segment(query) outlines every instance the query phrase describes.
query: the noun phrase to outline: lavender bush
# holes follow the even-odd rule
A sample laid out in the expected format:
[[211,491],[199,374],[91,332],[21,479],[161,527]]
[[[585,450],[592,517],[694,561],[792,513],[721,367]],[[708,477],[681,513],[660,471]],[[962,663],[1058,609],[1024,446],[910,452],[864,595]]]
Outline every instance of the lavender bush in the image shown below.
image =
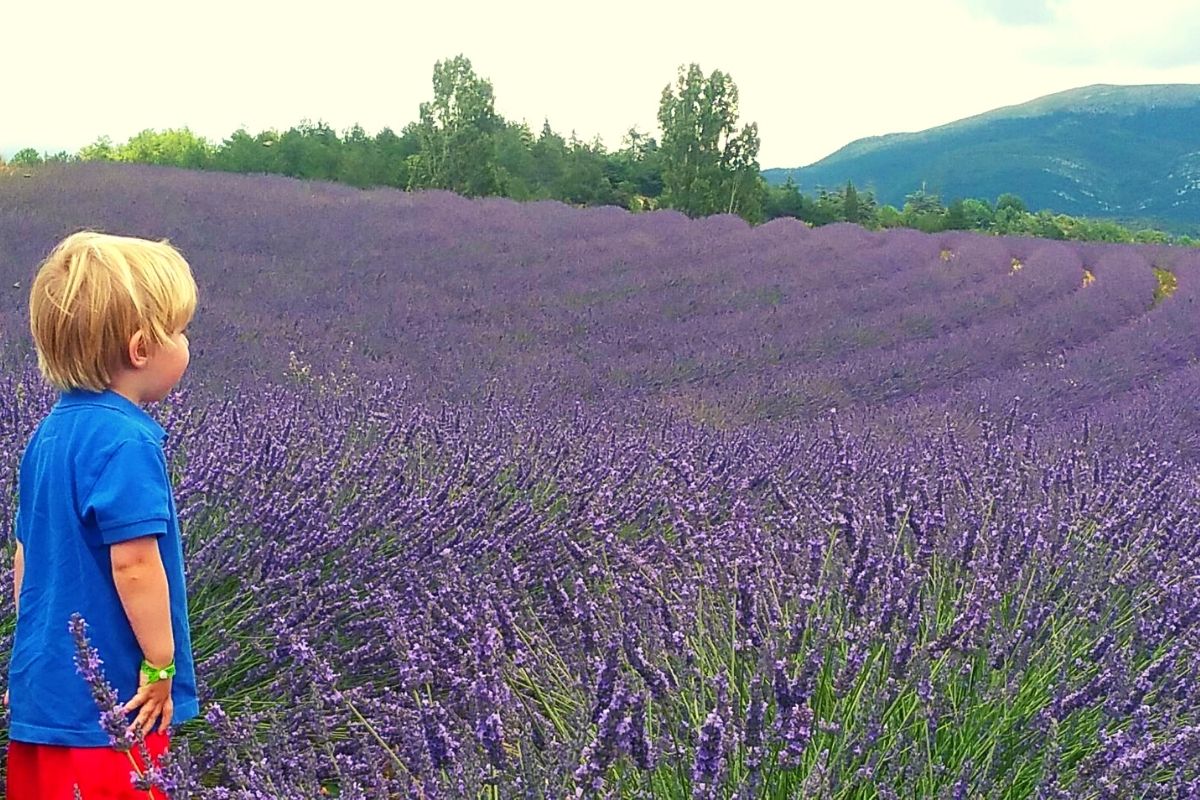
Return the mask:
[[[1200,267],[1190,251],[799,226],[784,219],[753,230],[727,217],[691,222],[679,216],[354,190],[289,181],[89,165],[0,184],[0,283],[24,282],[40,256],[64,232],[82,224],[172,237],[193,262],[204,295],[188,385],[156,410],[167,426],[184,536],[203,715],[178,733],[173,798],[257,797],[1182,798],[1200,794],[1200,471],[1196,466],[1200,337],[1192,314]],[[38,382],[24,339],[24,289],[11,290],[0,307],[6,365],[0,372],[0,528],[11,530],[13,479],[21,445],[54,397]],[[1176,277],[1173,293],[1162,297],[1154,267]],[[0,635],[11,638],[12,610],[0,611]]]

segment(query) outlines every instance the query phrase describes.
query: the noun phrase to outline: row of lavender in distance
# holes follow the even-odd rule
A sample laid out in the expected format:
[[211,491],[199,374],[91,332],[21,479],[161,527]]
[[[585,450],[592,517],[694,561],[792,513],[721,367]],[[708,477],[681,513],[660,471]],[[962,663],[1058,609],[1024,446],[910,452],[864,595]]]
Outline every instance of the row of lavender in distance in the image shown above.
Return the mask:
[[[548,406],[582,400],[649,398],[708,423],[725,426],[811,420],[836,407],[845,412],[904,416],[1005,408],[1014,395],[1042,417],[1072,415],[1115,401],[1131,407],[1152,386],[1187,384],[1200,361],[1200,252],[1183,248],[1074,243],[954,233],[933,236],[910,231],[870,232],[849,224],[812,229],[786,218],[753,229],[731,216],[692,221],[668,211],[637,215],[611,208],[577,210],[558,204],[466,199],[442,192],[368,191],[282,179],[88,163],[39,173],[31,180],[6,179],[0,199],[0,325],[9,354],[26,352],[25,288],[35,264],[62,234],[83,226],[173,239],[192,260],[204,295],[196,325],[193,379],[219,383],[281,377],[296,361],[318,373],[350,370],[372,378],[402,379],[424,397],[471,398],[492,387],[519,399],[534,391]],[[1194,440],[1177,446],[1195,452]]]

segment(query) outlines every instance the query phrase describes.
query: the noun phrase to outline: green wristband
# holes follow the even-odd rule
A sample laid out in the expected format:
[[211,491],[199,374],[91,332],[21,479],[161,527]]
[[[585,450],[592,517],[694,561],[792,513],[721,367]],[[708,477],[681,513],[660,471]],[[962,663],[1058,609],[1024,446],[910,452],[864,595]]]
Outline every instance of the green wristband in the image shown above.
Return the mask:
[[166,667],[160,668],[156,668],[150,665],[144,658],[141,665],[141,672],[146,678],[148,683],[153,683],[173,677],[176,672],[176,667],[173,659]]

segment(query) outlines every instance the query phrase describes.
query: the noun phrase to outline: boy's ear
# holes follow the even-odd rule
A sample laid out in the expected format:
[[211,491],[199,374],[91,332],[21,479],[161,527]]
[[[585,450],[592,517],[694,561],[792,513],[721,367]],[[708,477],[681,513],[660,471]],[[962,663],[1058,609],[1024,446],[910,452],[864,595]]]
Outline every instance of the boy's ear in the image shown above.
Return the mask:
[[128,354],[129,363],[134,369],[144,367],[148,359],[148,349],[146,340],[143,332],[139,330],[132,335],[128,343]]

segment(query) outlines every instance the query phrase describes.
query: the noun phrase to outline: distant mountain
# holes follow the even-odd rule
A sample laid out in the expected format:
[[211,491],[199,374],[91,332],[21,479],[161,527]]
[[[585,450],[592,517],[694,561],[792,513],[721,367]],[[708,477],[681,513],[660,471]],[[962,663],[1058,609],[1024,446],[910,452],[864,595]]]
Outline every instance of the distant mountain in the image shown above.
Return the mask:
[[897,133],[857,140],[821,160],[802,168],[765,170],[764,175],[770,184],[782,184],[790,172],[802,191],[843,186],[849,179],[859,189],[873,189],[879,201],[901,207],[906,196],[922,187],[948,201],[962,196],[992,200],[1005,191],[1019,195],[1031,210],[1046,208],[1071,215],[1161,222],[1175,228],[1200,226],[1200,84],[1122,86],[1099,84],[1061,92],[914,133]]

